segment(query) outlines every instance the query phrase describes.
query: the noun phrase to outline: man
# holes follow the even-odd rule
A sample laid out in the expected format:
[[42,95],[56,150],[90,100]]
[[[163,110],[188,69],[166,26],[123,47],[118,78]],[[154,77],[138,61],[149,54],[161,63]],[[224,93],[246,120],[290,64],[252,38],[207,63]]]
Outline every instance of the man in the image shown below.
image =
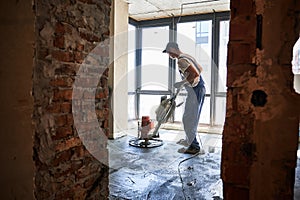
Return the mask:
[[181,153],[195,154],[200,152],[200,146],[196,136],[197,134],[197,128],[199,121],[200,115],[204,100],[206,91],[203,80],[201,74],[203,68],[197,62],[193,57],[180,51],[177,43],[173,42],[169,42],[166,47],[163,53],[168,53],[171,59],[177,59],[178,68],[182,78],[182,81],[175,83],[173,87],[178,88],[182,86],[183,84],[186,89],[187,96],[184,113],[182,118],[184,129],[186,136],[186,140],[188,148],[182,148],[177,151]]

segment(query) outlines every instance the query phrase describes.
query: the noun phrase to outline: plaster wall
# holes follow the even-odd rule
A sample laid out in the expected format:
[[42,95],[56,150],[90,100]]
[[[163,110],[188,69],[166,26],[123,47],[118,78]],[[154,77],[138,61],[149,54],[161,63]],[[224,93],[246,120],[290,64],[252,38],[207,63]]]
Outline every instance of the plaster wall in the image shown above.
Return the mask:
[[111,133],[110,138],[114,138],[126,133],[125,132],[128,128],[128,79],[127,74],[128,66],[128,4],[124,1],[114,1],[111,24],[111,43],[114,45],[111,45],[111,66],[109,74],[109,83],[110,87],[113,91],[111,95],[111,117],[110,126],[112,130]]
[[31,119],[33,104],[31,95],[33,62],[34,24],[34,15],[32,9],[32,0],[27,0],[23,1],[0,1],[0,34],[1,38],[0,53],[1,57],[0,62],[0,88],[1,94],[0,103],[1,107],[0,112],[0,132],[1,138],[0,142],[1,150],[0,154],[1,164],[1,177],[0,181],[1,193],[1,199],[21,199],[28,200],[33,199],[33,163],[32,159],[33,131]]

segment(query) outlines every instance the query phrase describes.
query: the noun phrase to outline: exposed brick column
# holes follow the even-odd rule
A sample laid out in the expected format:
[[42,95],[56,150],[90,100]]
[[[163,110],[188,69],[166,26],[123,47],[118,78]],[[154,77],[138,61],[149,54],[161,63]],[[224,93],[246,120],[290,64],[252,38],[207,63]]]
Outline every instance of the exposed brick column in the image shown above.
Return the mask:
[[229,200],[240,199],[292,199],[295,174],[297,142],[298,142],[299,104],[297,100],[297,96],[292,89],[293,79],[291,68],[292,48],[296,40],[296,6],[294,0],[277,0],[273,1],[261,0],[231,0],[231,7],[230,36],[228,49],[227,110],[223,134],[223,141],[221,174],[224,186],[224,198]]
[[[34,153],[33,158],[35,162],[34,192],[36,199],[105,199],[108,195],[108,167],[97,159],[89,152],[79,136],[74,121],[72,109],[74,86],[78,71],[88,54],[100,43],[106,41],[104,49],[98,48],[97,53],[102,75],[98,80],[93,80],[93,74],[99,73],[99,69],[91,64],[88,71],[89,75],[85,80],[88,86],[91,81],[99,82],[96,86],[96,91],[92,92],[82,89],[82,96],[74,97],[89,99],[95,107],[95,113],[82,113],[83,119],[90,123],[91,116],[97,114],[97,122],[105,134],[108,135],[108,116],[109,108],[108,101],[107,70],[109,58],[108,52],[109,22],[111,0],[102,1],[92,0],[62,0],[54,1],[36,0],[34,9],[36,16],[35,26],[36,36],[35,48],[36,52],[33,76],[33,89],[34,105],[33,122],[35,126],[34,145]],[[107,151],[104,145],[97,155],[107,160]],[[89,139],[94,140],[96,135],[88,134]],[[107,144],[103,140],[103,145]]]

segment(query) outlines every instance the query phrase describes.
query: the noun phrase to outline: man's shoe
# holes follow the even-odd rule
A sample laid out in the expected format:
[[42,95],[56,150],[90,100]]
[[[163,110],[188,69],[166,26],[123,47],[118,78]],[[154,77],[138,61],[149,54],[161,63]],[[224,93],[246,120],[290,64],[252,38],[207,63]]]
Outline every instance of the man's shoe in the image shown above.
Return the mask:
[[186,147],[188,147],[189,146],[187,141],[184,139],[180,139],[177,143],[177,144],[182,145]]
[[200,148],[196,148],[189,146],[191,147],[186,148],[182,148],[178,150],[179,153],[190,154],[194,154],[199,153],[203,154],[205,152],[201,151],[200,152]]

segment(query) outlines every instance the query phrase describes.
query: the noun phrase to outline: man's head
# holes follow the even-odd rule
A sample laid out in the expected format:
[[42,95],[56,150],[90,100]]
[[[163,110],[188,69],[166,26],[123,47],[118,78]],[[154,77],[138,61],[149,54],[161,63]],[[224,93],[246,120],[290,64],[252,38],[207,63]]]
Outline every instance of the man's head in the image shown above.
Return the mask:
[[164,51],[163,49],[163,53],[168,53],[171,58],[175,58],[179,56],[180,52],[178,45],[176,42],[169,42],[166,47]]

